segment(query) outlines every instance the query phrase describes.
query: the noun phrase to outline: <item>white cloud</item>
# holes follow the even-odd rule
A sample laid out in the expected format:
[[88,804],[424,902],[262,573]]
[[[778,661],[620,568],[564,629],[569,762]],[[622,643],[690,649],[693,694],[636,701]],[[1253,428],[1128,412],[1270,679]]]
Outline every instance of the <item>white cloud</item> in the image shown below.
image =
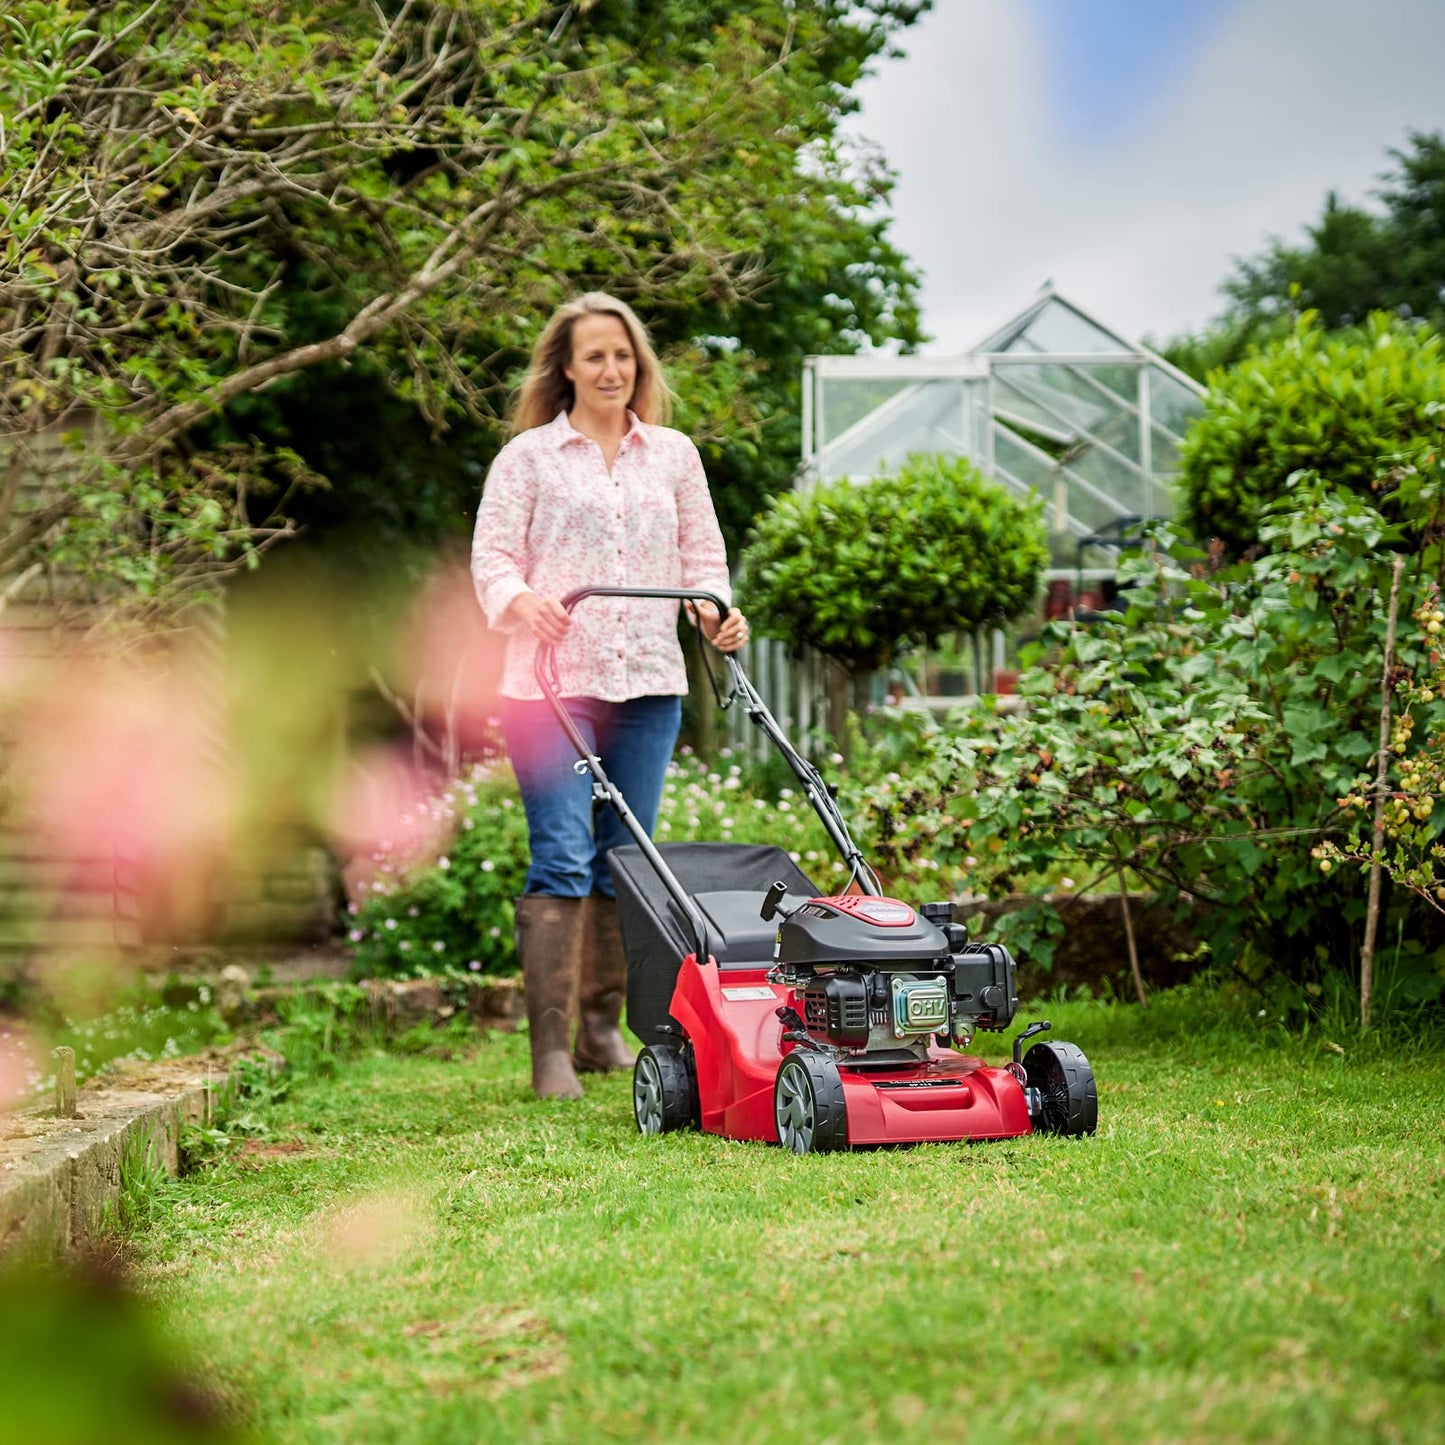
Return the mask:
[[1362,202],[1408,131],[1445,128],[1445,88],[1437,76],[1445,44],[1445,5],[1436,0],[1250,0],[1233,8],[1150,104],[1125,137],[1094,146],[1067,132],[1049,93],[1048,39],[1019,0],[944,0],[904,38],[909,58],[885,63],[859,90],[865,107],[854,128],[881,144],[899,175],[893,239],[925,269],[924,319],[938,352],[962,350],[1026,302],[1045,278],[1128,334],[1166,335],[1204,320],[1219,309],[1217,290],[1236,255],[1257,253],[1271,233],[1294,237],[1317,216],[1327,189]]

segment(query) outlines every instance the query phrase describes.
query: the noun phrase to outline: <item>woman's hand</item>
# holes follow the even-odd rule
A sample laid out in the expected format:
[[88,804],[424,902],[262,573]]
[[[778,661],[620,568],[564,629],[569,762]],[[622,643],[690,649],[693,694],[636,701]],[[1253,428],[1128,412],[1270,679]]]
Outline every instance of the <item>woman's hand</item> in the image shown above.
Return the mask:
[[689,613],[698,619],[705,637],[721,652],[730,653],[738,651],[749,639],[749,631],[746,619],[736,607],[729,611],[725,621],[719,623],[719,615],[716,606],[708,601],[699,604],[687,603]]
[[572,624],[572,617],[557,599],[524,592],[514,599],[509,609],[523,626],[529,630],[539,641],[557,645],[564,641]]

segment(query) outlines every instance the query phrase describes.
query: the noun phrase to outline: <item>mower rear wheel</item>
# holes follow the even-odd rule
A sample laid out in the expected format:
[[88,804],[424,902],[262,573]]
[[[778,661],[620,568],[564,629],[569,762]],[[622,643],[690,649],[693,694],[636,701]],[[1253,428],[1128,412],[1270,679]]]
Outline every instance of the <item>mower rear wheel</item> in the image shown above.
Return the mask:
[[634,1068],[633,1098],[635,1119],[642,1134],[658,1134],[683,1128],[694,1122],[697,1114],[695,1079],[691,1065],[683,1050],[673,1044],[646,1046],[639,1055]]
[[778,1142],[798,1154],[833,1151],[847,1147],[847,1120],[845,1096],[838,1067],[831,1059],[811,1050],[799,1049],[789,1054],[781,1064],[775,1081],[774,1104]]
[[1092,1069],[1084,1053],[1075,1045],[1060,1040],[1035,1044],[1024,1056],[1023,1062],[1029,1089],[1036,1091],[1037,1109],[1031,1118],[1036,1132],[1075,1136],[1092,1134],[1097,1128],[1097,1091]]

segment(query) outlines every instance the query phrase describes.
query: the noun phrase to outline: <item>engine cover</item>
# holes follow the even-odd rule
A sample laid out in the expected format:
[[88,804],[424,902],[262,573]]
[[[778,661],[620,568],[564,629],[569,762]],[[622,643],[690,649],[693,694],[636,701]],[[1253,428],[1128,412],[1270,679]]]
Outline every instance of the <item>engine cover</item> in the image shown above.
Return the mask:
[[780,922],[777,959],[784,964],[828,967],[852,963],[867,968],[923,970],[939,967],[949,956],[948,940],[943,931],[905,904],[890,899],[846,897],[813,899]]

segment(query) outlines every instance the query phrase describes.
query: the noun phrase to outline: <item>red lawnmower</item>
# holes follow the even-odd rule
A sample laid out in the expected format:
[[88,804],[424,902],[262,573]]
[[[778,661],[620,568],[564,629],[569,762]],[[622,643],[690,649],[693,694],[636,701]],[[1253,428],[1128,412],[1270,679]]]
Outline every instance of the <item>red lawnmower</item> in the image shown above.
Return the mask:
[[[1022,1054],[1023,1042],[1051,1026],[1037,1021],[1015,1037],[1012,1060],[1000,1068],[964,1053],[977,1030],[1004,1031],[1016,1013],[1015,961],[1002,945],[972,942],[947,901],[910,906],[885,896],[875,875],[851,838],[831,788],[787,740],[733,655],[726,656],[732,686],[725,697],[703,658],[723,708],[738,703],[781,752],[850,871],[846,887],[824,896],[780,847],[713,842],[654,845],[585,742],[558,695],[553,647],[539,645],[534,671],[544,694],[579,754],[578,772],[591,774],[595,806],[612,806],[637,842],[609,853],[628,963],[627,1022],[645,1044],[634,1071],[634,1111],[639,1130],[651,1134],[693,1126],[739,1140],[773,1140],[800,1154],[856,1146],[1005,1138],[1040,1132],[1083,1136],[1097,1127],[1094,1073],[1073,1044],[1045,1040]],[[581,588],[561,600],[568,611],[588,596],[667,598],[726,606],[709,594],[682,589]]]

